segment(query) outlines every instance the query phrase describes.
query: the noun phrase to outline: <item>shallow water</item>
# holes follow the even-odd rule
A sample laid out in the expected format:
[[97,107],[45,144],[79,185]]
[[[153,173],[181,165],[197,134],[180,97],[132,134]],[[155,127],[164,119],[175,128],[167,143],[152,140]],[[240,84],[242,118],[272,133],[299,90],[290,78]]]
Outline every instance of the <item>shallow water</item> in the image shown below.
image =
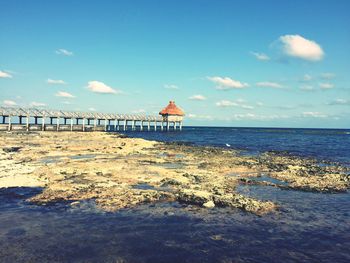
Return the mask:
[[99,155],[95,154],[79,154],[77,155],[59,156],[51,156],[45,157],[40,160],[41,163],[48,164],[53,164],[58,163],[62,161],[62,159],[68,158],[74,160],[92,159],[97,157]]
[[166,162],[162,163],[158,163],[155,165],[166,168],[167,169],[183,169],[185,166],[185,164],[181,162]]
[[288,186],[288,183],[284,181],[274,178],[268,176],[264,174],[259,175],[261,176],[255,178],[251,178],[251,180],[259,181],[263,181],[275,184],[277,185]]
[[12,188],[0,190],[0,262],[181,262],[349,262],[350,230],[349,220],[350,206],[350,194],[321,194],[282,190],[271,187],[251,186],[240,186],[239,191],[243,194],[277,202],[281,205],[281,212],[261,217],[235,209],[219,208],[209,210],[173,203],[160,203],[140,206],[133,209],[127,209],[114,213],[105,213],[96,209],[93,200],[71,205],[66,203],[60,203],[47,206],[38,206],[24,202],[27,197],[40,193],[41,189],[35,188]]

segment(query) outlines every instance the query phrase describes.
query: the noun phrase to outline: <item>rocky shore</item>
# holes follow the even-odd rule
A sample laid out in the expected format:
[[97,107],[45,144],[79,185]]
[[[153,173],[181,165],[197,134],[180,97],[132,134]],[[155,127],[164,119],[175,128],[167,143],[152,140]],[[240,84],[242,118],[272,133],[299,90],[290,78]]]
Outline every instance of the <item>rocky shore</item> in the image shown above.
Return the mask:
[[144,203],[166,201],[174,201],[208,208],[219,207],[230,207],[237,208],[260,215],[274,211],[284,204],[276,204],[267,200],[259,200],[239,194],[236,188],[241,184],[265,185],[286,190],[311,191],[335,193],[348,191],[350,184],[349,169],[337,164],[320,163],[316,160],[300,158],[283,153],[268,152],[258,156],[242,156],[239,151],[208,147],[200,147],[176,143],[162,143],[126,137],[120,134],[104,133],[79,133],[61,132],[28,133],[4,132],[0,134],[0,188],[11,187],[42,187],[42,192],[27,201],[43,205],[61,201],[68,201],[73,206],[84,200],[94,200],[98,207],[106,211],[114,211]]

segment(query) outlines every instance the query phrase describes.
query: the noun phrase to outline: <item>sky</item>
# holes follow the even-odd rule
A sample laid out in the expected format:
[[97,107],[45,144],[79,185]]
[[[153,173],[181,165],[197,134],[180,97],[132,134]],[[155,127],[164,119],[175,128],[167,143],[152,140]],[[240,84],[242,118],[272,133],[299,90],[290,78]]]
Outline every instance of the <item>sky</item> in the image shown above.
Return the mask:
[[156,115],[171,99],[186,112],[184,125],[250,127],[350,128],[350,0],[295,0],[291,1],[269,0],[239,0],[231,1],[191,0],[181,1],[159,0],[129,1],[109,0],[90,1],[86,0],[58,1],[34,0],[30,1],[0,0],[0,105],[8,107],[38,107],[51,109]]

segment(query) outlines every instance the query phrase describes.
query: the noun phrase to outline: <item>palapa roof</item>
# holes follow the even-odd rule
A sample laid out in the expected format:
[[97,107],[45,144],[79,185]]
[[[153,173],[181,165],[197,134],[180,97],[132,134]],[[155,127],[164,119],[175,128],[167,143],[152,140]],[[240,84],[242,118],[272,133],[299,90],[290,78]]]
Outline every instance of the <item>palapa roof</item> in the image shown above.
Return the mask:
[[163,110],[158,113],[161,115],[174,115],[183,116],[185,115],[183,111],[184,110],[182,110],[176,106],[174,101],[170,101],[168,105]]

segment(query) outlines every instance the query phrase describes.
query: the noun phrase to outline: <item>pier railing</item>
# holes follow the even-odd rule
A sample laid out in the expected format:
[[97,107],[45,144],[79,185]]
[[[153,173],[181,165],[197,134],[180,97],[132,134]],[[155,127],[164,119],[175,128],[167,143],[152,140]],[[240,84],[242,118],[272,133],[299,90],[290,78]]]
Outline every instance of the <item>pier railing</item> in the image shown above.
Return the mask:
[[145,131],[182,130],[182,121],[166,121],[160,116],[152,116],[136,114],[121,114],[105,113],[91,112],[69,111],[54,110],[34,108],[0,107],[0,131],[10,131],[14,130],[23,131],[125,131],[129,130],[136,131]]

